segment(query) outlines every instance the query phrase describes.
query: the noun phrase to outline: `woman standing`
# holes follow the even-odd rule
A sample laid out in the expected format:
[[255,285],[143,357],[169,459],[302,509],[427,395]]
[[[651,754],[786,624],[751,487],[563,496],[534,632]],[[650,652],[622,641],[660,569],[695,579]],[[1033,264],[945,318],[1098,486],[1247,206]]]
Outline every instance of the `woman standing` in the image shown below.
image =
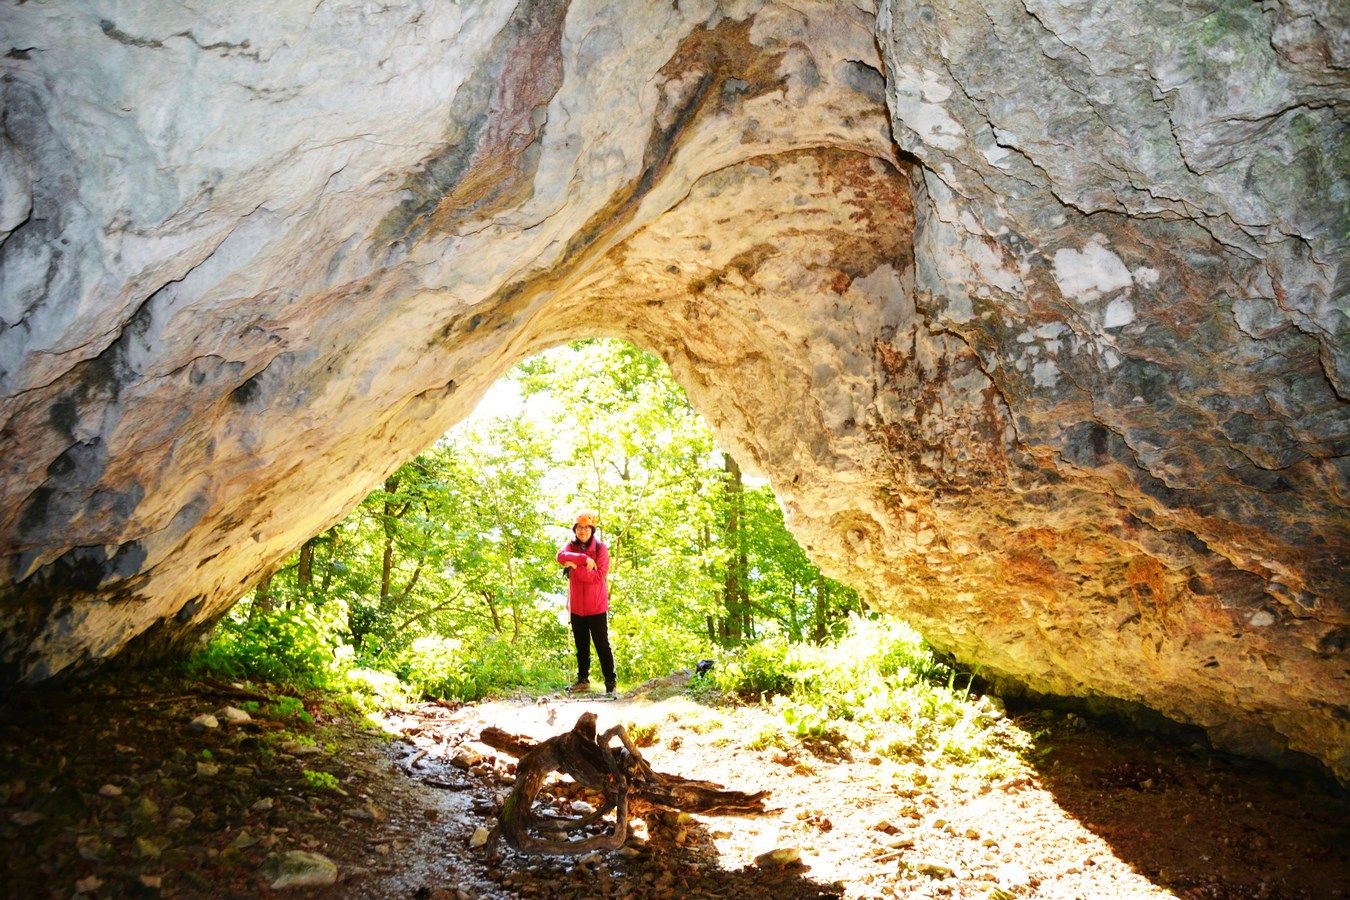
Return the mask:
[[572,530],[574,537],[557,553],[557,560],[567,572],[569,580],[569,612],[577,659],[578,681],[566,690],[570,692],[589,691],[590,646],[593,641],[605,682],[606,693],[613,694],[616,687],[615,667],[607,630],[608,594],[606,581],[609,567],[609,554],[607,546],[595,538],[597,513],[586,510],[576,513]]

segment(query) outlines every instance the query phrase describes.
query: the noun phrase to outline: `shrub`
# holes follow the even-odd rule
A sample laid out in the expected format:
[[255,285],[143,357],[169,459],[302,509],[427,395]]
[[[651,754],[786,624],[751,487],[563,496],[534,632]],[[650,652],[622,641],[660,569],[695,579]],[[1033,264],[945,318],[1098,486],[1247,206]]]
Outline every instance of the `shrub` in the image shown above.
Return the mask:
[[339,789],[339,783],[337,778],[333,774],[305,769],[301,772],[308,784],[312,787],[319,790],[336,791]]
[[566,680],[566,674],[554,660],[528,657],[508,642],[490,638],[475,646],[465,646],[457,639],[432,636],[418,639],[395,658],[394,665],[401,679],[424,696],[478,700],[494,692],[526,685],[541,687],[559,684]]
[[[720,688],[743,698],[769,702],[782,717],[786,733],[804,742],[857,745],[900,759],[928,760],[939,757],[966,764],[980,764],[992,770],[1024,748],[1013,731],[988,716],[987,709],[969,697],[969,677],[942,663],[911,627],[895,620],[855,617],[844,635],[827,646],[790,645],[776,639],[753,645],[719,663],[715,676]],[[765,747],[771,740],[761,734],[754,743]]]
[[627,610],[612,615],[610,634],[619,680],[625,683],[637,683],[664,676],[680,669],[692,667],[695,661],[711,654],[707,640],[686,630],[666,627],[653,627],[639,614]]
[[719,661],[713,671],[714,681],[721,690],[745,699],[765,700],[777,694],[790,693],[793,689],[795,681],[793,672],[788,670],[789,646],[781,637],[750,645],[736,655],[725,657]]
[[658,727],[652,723],[638,723],[630,722],[625,725],[628,735],[635,745],[641,748],[650,747],[658,743],[660,739]]
[[336,665],[335,649],[340,645],[339,630],[341,623],[336,609],[328,611],[314,606],[291,610],[276,610],[237,621],[228,617],[220,623],[206,648],[194,655],[188,664],[189,671],[231,678],[244,678],[318,689],[331,688],[341,684],[340,667]]

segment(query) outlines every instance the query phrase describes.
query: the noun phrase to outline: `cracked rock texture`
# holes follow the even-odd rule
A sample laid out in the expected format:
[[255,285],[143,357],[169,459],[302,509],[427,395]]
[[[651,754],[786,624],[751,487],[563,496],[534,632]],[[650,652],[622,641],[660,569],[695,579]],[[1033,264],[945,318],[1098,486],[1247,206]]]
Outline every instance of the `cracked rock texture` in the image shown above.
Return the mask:
[[1312,758],[1350,782],[1350,113],[1350,10],[1326,0],[851,2],[520,2],[128,4],[89,0],[0,7],[0,498],[0,663],[8,681],[34,682],[171,652],[195,639],[262,575],[469,411],[490,384],[523,356],[572,337],[618,335],[662,355],[733,454],[770,478],[795,532],[822,566],[1010,690],[1075,697],[1204,726],[1220,747],[1267,758]]

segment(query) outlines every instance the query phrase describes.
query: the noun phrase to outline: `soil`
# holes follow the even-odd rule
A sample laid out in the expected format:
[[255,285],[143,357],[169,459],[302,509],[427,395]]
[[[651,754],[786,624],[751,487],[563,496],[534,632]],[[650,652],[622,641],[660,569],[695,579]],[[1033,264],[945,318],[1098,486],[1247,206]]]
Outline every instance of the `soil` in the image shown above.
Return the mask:
[[[426,704],[380,714],[377,723],[312,702],[278,707],[250,686],[137,680],[10,697],[0,713],[0,896],[19,898],[183,897],[242,898],[273,894],[284,855],[303,850],[329,861],[310,878],[330,884],[289,891],[328,898],[871,898],[1332,898],[1350,895],[1350,800],[1334,785],[1224,756],[1186,740],[1121,732],[1087,719],[1042,711],[1017,715],[1014,723],[1037,737],[1028,762],[989,778],[967,768],[904,763],[824,745],[750,748],[774,719],[760,706],[729,707],[688,693],[685,676],[649,685],[616,699],[519,698],[472,704]],[[653,769],[748,791],[769,790],[767,814],[754,816],[687,815],[640,806],[634,810],[634,836],[619,850],[582,856],[522,856],[495,840],[487,847],[469,846],[490,828],[514,781],[515,760],[476,741],[488,724],[539,740],[567,731],[584,711],[596,712],[601,730],[623,723]],[[561,781],[545,789],[557,809],[575,816],[597,799]],[[798,859],[782,865],[755,859],[770,849]],[[247,721],[228,721],[228,708],[250,710]]]

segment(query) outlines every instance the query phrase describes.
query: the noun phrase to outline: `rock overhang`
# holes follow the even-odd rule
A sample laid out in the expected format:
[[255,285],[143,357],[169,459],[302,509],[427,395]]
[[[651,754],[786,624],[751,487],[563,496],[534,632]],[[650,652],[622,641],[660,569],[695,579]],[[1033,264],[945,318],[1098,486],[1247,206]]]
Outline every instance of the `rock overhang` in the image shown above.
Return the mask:
[[[1344,233],[1346,86],[1326,60],[1334,12],[1293,34],[1268,13],[1176,15],[1142,32],[1135,11],[1028,10],[1022,5],[821,4],[654,4],[621,16],[573,2],[374,12],[345,7],[300,18],[290,39],[240,15],[209,22],[173,6],[110,23],[74,4],[65,33],[42,11],[5,11],[27,51],[6,58],[4,160],[19,160],[4,184],[4,520],[10,574],[0,650],[12,676],[31,680],[182,646],[307,536],[343,514],[388,469],[444,432],[514,360],[571,336],[624,336],[663,356],[727,447],[770,478],[798,536],[826,570],[917,625],[943,650],[1032,691],[1134,703],[1207,728],[1220,745],[1262,756],[1303,752],[1347,777],[1347,446]],[[1262,92],[1212,103],[1224,76],[1214,60],[1241,51]],[[101,144],[81,110],[98,110]]]

